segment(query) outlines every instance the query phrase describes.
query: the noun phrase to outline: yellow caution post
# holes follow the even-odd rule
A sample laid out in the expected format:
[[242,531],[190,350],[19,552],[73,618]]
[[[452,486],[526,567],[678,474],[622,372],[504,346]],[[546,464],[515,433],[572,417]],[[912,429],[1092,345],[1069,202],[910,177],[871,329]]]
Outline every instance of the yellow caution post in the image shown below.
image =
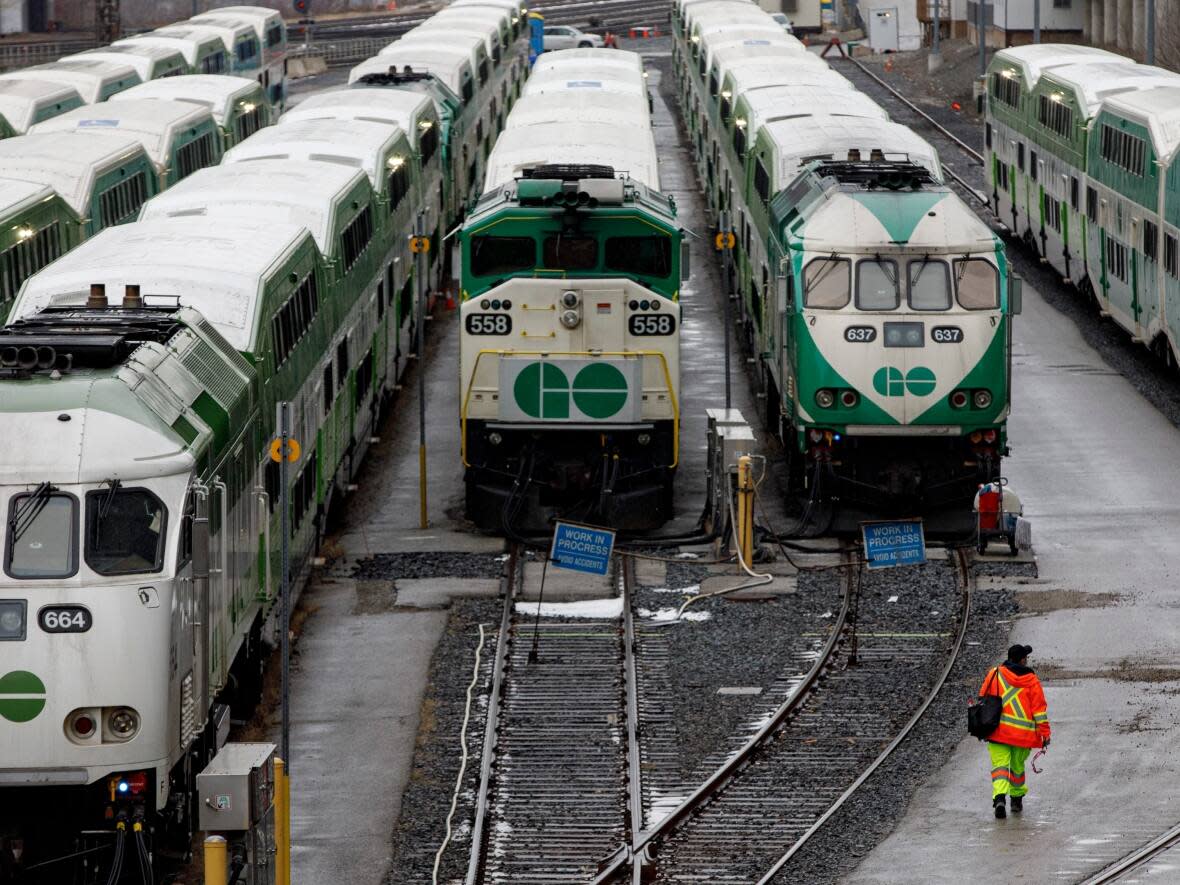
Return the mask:
[[275,819],[276,867],[274,885],[290,885],[291,838],[290,825],[290,801],[289,778],[284,760],[275,757],[275,800],[274,805]]
[[751,467],[752,459],[747,454],[738,458],[738,482],[736,515],[739,552],[742,562],[748,566],[752,563],[753,555],[754,493]]
[[206,837],[204,844],[204,885],[227,885],[228,875],[228,852],[226,839],[221,836],[214,835]]

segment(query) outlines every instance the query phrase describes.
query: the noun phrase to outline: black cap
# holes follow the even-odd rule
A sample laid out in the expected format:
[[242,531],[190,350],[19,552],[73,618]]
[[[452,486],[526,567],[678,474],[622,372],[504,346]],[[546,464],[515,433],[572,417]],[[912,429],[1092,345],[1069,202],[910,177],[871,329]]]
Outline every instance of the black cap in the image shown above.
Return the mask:
[[1033,650],[1031,646],[1018,644],[1013,644],[1008,651],[1008,660],[1015,663],[1020,661],[1030,655]]

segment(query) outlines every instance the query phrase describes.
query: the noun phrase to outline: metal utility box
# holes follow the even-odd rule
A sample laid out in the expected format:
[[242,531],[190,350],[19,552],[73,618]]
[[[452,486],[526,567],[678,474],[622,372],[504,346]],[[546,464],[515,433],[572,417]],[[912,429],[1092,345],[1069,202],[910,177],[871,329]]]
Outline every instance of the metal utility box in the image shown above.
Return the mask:
[[268,743],[227,743],[205,769],[197,777],[199,808],[199,828],[209,834],[224,835],[229,843],[230,861],[242,863],[242,872],[238,881],[247,885],[274,885],[276,844],[274,835],[276,786],[275,777],[275,745]]
[[227,743],[205,769],[196,777],[200,805],[199,826],[201,830],[219,833],[250,830],[272,809],[274,800],[274,765],[275,745],[267,743]]

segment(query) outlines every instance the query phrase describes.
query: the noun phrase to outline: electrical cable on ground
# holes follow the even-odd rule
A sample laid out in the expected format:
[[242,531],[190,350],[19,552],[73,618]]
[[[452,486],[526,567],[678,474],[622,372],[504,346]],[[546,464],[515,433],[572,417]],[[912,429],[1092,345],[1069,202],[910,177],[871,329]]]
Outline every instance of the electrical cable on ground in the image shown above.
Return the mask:
[[734,542],[737,553],[736,557],[743,570],[751,577],[758,580],[744,582],[735,586],[692,596],[683,603],[678,610],[675,618],[671,623],[678,621],[689,606],[698,600],[710,598],[735,592],[739,590],[762,586],[772,583],[774,579],[773,575],[769,573],[764,574],[754,572],[741,556],[740,547],[740,542],[737,535],[737,523],[733,508],[732,496],[727,496],[727,506],[729,511],[731,528]]
[[432,885],[438,885],[441,860],[452,836],[452,824],[462,786],[468,759],[468,750],[467,733],[472,705],[472,694],[479,678],[482,650],[485,643],[485,630],[482,622],[479,626],[479,640],[476,651],[472,678],[467,690],[464,716],[461,731],[461,762],[449,812],[446,820],[445,837],[435,856],[432,874]]

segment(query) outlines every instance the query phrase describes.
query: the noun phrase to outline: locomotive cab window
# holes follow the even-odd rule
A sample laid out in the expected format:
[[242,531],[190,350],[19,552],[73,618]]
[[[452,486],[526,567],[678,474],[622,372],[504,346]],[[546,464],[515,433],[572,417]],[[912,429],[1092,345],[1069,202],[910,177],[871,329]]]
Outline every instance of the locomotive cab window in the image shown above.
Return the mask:
[[858,262],[857,273],[856,307],[861,310],[892,310],[898,307],[900,300],[900,290],[897,264],[893,260],[877,258]]
[[86,522],[85,561],[97,574],[110,576],[157,572],[163,567],[166,520],[166,508],[157,496],[143,488],[124,489],[115,482],[111,487],[86,493]]
[[597,264],[597,241],[594,237],[557,235],[548,237],[543,241],[543,267],[554,270],[593,270]]
[[959,305],[967,310],[977,310],[996,309],[999,305],[999,286],[997,269],[994,265],[984,259],[958,259],[954,263],[956,291]]
[[6,552],[4,559],[5,572],[11,577],[21,579],[65,578],[74,575],[78,569],[77,516],[77,501],[72,495],[54,493],[46,483],[33,492],[14,496],[9,505]]
[[655,277],[667,277],[671,272],[672,251],[670,238],[666,236],[634,236],[632,237],[608,237],[605,242],[605,266],[609,270]]
[[948,266],[943,261],[926,258],[917,260],[911,260],[908,264],[908,300],[910,308],[919,311],[944,311],[950,309],[952,301]]
[[806,266],[803,273],[804,308],[829,309],[837,309],[845,307],[849,303],[851,296],[850,262],[846,258],[814,258]]
[[535,242],[531,237],[512,237],[476,236],[471,239],[471,273],[477,276],[495,275],[533,269],[536,263]]

